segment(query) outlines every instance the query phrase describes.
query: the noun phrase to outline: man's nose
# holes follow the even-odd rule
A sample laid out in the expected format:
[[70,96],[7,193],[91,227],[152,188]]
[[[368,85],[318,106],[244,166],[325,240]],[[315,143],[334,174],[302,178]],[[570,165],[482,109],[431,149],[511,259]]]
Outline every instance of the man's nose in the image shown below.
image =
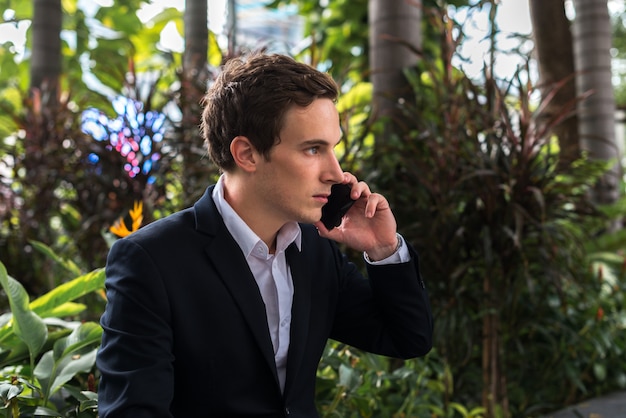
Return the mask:
[[341,183],[344,178],[344,172],[340,165],[338,160],[334,154],[329,156],[328,167],[326,171],[326,177],[324,180],[329,182],[336,183]]

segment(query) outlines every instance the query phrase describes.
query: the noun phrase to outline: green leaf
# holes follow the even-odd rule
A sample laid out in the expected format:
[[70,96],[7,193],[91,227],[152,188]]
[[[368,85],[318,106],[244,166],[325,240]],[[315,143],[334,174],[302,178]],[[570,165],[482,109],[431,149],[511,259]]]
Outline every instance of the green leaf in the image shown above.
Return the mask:
[[56,341],[53,349],[45,353],[35,368],[34,373],[41,385],[46,400],[63,385],[72,379],[76,374],[88,372],[94,366],[97,348],[92,348],[100,343],[102,332],[101,326],[93,322],[87,322],[74,329],[71,334]]
[[82,312],[86,309],[86,305],[81,303],[67,302],[63,304],[56,307],[51,310],[46,312],[45,318],[59,318],[75,316]]
[[98,402],[97,399],[94,400],[80,401],[79,410],[80,412],[89,411],[96,411],[98,407]]
[[[18,338],[15,334],[10,334],[10,337],[3,341],[3,346],[8,348],[6,350],[0,351],[0,369],[6,366],[10,366],[20,364],[29,357],[28,348],[25,343]],[[48,330],[48,337],[46,343],[41,351],[43,352],[52,349],[56,341],[70,334],[72,329],[64,329],[53,331]],[[59,319],[54,321],[52,324],[49,318],[44,320],[44,323],[49,327],[66,327],[71,325]]]
[[23,391],[24,387],[19,384],[15,384],[7,382],[0,383],[0,399],[5,405],[10,401],[19,395]]
[[352,87],[349,91],[341,95],[338,101],[337,108],[340,113],[359,107],[362,107],[371,103],[373,88],[371,83],[365,82],[360,82]]
[[221,51],[219,47],[218,40],[214,33],[210,31],[209,35],[208,48],[208,52],[207,59],[209,64],[213,67],[219,67],[219,66],[223,60],[223,56]]
[[90,371],[95,363],[97,348],[95,348],[84,354],[68,355],[57,361],[54,360],[53,351],[49,351],[44,354],[35,368],[34,373],[41,385],[45,398],[48,398],[62,387],[62,385],[70,381],[75,376],[80,373],[86,373]]
[[360,377],[358,373],[353,369],[343,364],[341,364],[339,368],[339,385],[344,387],[350,391],[351,391],[358,387],[360,383]]
[[59,306],[92,292],[100,289],[104,287],[105,274],[104,269],[96,269],[96,270],[76,278],[53,289],[49,292],[33,301],[30,306],[32,310],[42,317],[49,317]]
[[454,409],[457,410],[461,415],[463,417],[468,417],[469,415],[467,408],[462,405],[455,402],[453,402],[449,405]]
[[605,365],[600,363],[594,363],[593,368],[594,374],[599,381],[605,381],[607,377],[607,371]]
[[49,258],[57,263],[69,272],[75,275],[79,275],[82,273],[80,269],[73,261],[64,259],[60,257],[56,254],[52,248],[41,242],[33,240],[28,241],[33,245],[34,248]]
[[44,345],[48,335],[47,328],[42,319],[34,312],[29,308],[29,298],[26,291],[21,284],[7,274],[5,266],[0,261],[0,283],[4,289],[7,295],[13,317],[13,331],[28,347],[30,355],[32,359],[37,356]]
[[73,397],[81,403],[86,402],[90,402],[94,401],[97,402],[98,394],[94,392],[86,390],[81,390],[81,388],[76,386],[68,385],[64,385],[64,391],[67,391],[68,394]]
[[13,365],[18,363],[29,358],[29,351],[27,345],[13,333],[10,333],[9,336],[2,344],[6,349],[0,351],[0,368],[1,368],[7,365]]
[[38,406],[35,410],[33,415],[37,417],[62,417],[62,415],[58,412],[52,409],[40,406]]
[[94,322],[86,322],[77,327],[71,334],[64,338],[57,341],[54,345],[53,351],[55,360],[60,360],[65,356],[71,355],[71,354],[91,345],[97,344],[100,342],[102,334],[102,327]]

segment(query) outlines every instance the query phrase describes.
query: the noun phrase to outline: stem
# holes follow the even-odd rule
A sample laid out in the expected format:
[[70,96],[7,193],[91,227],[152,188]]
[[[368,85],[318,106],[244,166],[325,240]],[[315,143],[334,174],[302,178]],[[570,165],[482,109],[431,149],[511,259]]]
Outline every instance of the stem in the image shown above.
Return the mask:
[[18,418],[20,417],[20,413],[19,409],[18,400],[16,396],[15,398],[11,400],[11,414],[13,418]]
[[334,412],[338,405],[346,388],[343,386],[339,386],[336,394],[329,408],[324,415],[326,417],[331,416],[328,414],[332,414]]

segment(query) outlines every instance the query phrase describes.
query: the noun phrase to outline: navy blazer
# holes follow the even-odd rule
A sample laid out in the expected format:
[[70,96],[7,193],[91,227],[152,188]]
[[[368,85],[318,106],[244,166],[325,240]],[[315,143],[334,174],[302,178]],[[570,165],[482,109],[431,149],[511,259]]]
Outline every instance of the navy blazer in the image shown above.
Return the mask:
[[364,278],[339,250],[333,241],[320,237],[314,226],[302,224],[302,252],[293,243],[285,253],[292,272],[294,289],[291,332],[284,395],[280,390],[263,300],[242,252],[224,224],[212,199],[212,186],[194,206],[145,226],[128,237],[117,241],[111,249],[106,266],[107,305],[101,321],[104,332],[96,363],[101,375],[99,387],[99,417],[157,418],[162,417],[318,417],[314,399],[317,368],[328,338],[371,352],[397,358],[410,358],[424,355],[432,348],[432,317],[427,294],[420,276],[417,256],[411,248],[411,262],[384,266],[367,266],[368,278]]

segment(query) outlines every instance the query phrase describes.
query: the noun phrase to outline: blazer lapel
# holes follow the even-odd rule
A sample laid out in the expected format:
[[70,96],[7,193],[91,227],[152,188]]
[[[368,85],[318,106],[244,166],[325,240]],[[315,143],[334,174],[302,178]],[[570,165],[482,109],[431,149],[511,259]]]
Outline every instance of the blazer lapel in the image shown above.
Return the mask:
[[196,214],[196,228],[200,231],[214,236],[207,248],[206,252],[217,272],[220,279],[228,289],[246,321],[252,333],[278,384],[278,378],[275,363],[273,346],[271,341],[265,308],[262,298],[255,280],[242,253],[240,248],[225,226],[219,213],[211,197],[212,186],[194,206]]
[[288,247],[286,254],[287,259],[291,272],[294,288],[294,294],[292,306],[292,316],[290,342],[287,364],[287,370],[285,388],[285,397],[289,389],[295,382],[305,349],[308,336],[309,321],[310,315],[310,298],[311,284],[310,269],[306,269],[306,261],[304,255],[298,250],[297,245],[293,244]]

